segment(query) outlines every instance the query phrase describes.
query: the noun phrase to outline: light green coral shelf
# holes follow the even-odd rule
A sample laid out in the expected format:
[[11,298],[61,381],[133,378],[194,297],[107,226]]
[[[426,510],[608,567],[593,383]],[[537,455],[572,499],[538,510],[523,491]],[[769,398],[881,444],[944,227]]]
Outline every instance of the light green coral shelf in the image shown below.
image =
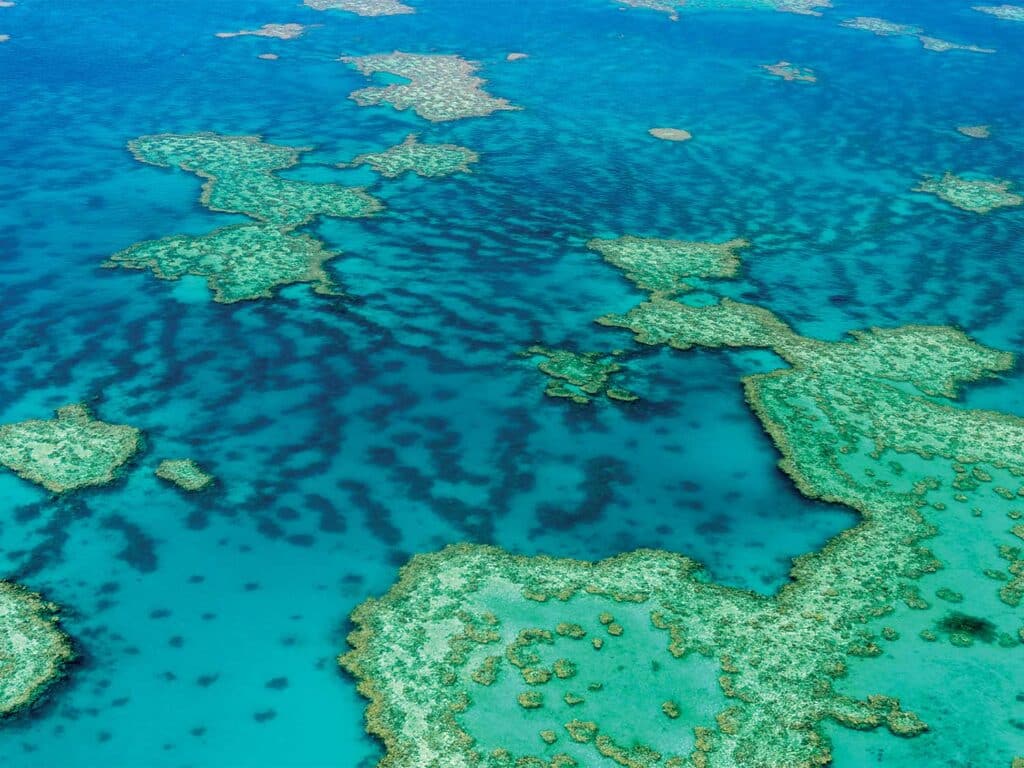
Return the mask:
[[[753,346],[773,350],[788,366],[743,379],[747,401],[781,453],[780,466],[807,497],[848,505],[863,517],[860,523],[794,563],[791,581],[772,598],[717,585],[692,561],[675,553],[641,550],[595,564],[541,557],[520,557],[489,547],[465,544],[413,558],[389,593],[356,609],[351,651],[340,659],[369,699],[368,729],[385,741],[387,768],[427,765],[505,767],[750,768],[826,765],[832,758],[826,723],[861,730],[883,728],[898,737],[917,737],[929,726],[901,705],[899,677],[864,698],[845,694],[843,681],[854,662],[882,657],[886,643],[916,643],[923,654],[939,639],[960,650],[979,642],[994,645],[1010,665],[1024,664],[1024,558],[1020,544],[1024,533],[1024,420],[999,413],[964,409],[951,402],[963,385],[1006,372],[1014,363],[1012,355],[979,345],[953,327],[915,326],[854,332],[837,343],[803,337],[766,308],[722,298],[698,307],[668,298],[690,274],[671,258],[619,260],[628,277],[653,292],[648,300],[624,315],[603,317],[601,323],[631,329],[640,342],[677,348]],[[714,262],[701,273],[727,277],[736,271],[731,263]]]
[[164,480],[172,483],[189,492],[198,492],[210,486],[215,480],[214,476],[206,472],[192,459],[167,459],[160,462],[155,472],[156,476]]
[[142,137],[129,143],[129,149],[140,162],[192,172],[204,179],[200,201],[214,211],[245,214],[260,223],[227,226],[199,236],[179,235],[138,243],[110,257],[105,266],[148,270],[161,279],[175,280],[185,275],[205,277],[216,301],[226,303],[270,297],[276,287],[297,283],[311,283],[320,294],[336,292],[322,265],[338,253],[327,251],[317,238],[293,231],[320,216],[355,218],[373,215],[382,209],[381,203],[360,188],[350,188],[335,184],[307,182],[281,178],[276,172],[294,167],[307,149],[272,145],[254,136],[225,136],[209,133],[185,135],[165,134]]
[[403,142],[380,153],[369,153],[360,155],[341,167],[355,167],[366,164],[370,165],[377,173],[389,178],[394,178],[408,172],[412,172],[422,177],[442,177],[457,173],[471,173],[470,164],[478,162],[479,156],[468,148],[452,144],[432,144],[420,142],[416,134],[410,134]]
[[1002,207],[1015,207],[1024,204],[1024,197],[1011,191],[1012,183],[1005,180],[977,179],[969,179],[947,172],[941,177],[926,177],[913,191],[932,194],[960,209],[975,213],[985,214]]
[[74,404],[57,409],[55,418],[48,420],[32,420],[0,426],[0,463],[25,479],[39,484],[51,491],[59,493],[110,483],[115,479],[118,469],[132,458],[141,446],[141,431],[131,426],[110,424],[94,419],[86,405]]
[[637,396],[621,388],[612,385],[611,380],[624,369],[614,359],[616,355],[598,352],[577,352],[561,349],[550,349],[535,344],[522,354],[532,357],[543,357],[537,368],[550,377],[544,393],[549,397],[566,398],[578,404],[586,404],[596,396],[604,395],[611,399],[625,402],[637,400]]
[[413,54],[397,51],[392,53],[363,56],[347,56],[340,59],[368,76],[381,72],[407,79],[409,83],[391,84],[382,87],[372,86],[355,91],[350,96],[360,107],[388,103],[398,110],[413,109],[420,117],[436,122],[486,116],[498,111],[520,109],[505,99],[492,97],[482,87],[485,81],[474,74],[479,65],[455,55],[439,55]]
[[62,676],[64,667],[74,656],[68,637],[58,627],[57,607],[19,585],[6,581],[0,581],[0,718],[11,715],[31,705],[54,682]]

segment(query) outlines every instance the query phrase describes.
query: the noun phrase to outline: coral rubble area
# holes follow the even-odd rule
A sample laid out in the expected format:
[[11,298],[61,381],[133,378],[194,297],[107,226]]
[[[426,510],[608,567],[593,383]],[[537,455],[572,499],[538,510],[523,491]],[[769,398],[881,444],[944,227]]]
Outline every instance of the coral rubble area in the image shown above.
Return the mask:
[[900,678],[856,697],[843,690],[853,662],[879,658],[888,644],[948,642],[954,649],[989,643],[1012,665],[1024,663],[1024,558],[1021,545],[1024,534],[1024,418],[955,406],[961,386],[1004,373],[1015,364],[1012,355],[979,345],[954,327],[916,326],[858,331],[837,342],[801,336],[767,308],[722,298],[703,307],[672,299],[691,272],[726,280],[737,272],[732,242],[717,246],[706,244],[697,269],[675,257],[633,260],[599,251],[651,296],[627,314],[601,317],[602,324],[631,330],[640,344],[706,348],[755,347],[773,350],[787,365],[742,379],[747,401],[782,456],[780,466],[805,496],[849,506],[861,515],[860,523],[794,563],[791,581],[772,597],[715,584],[699,564],[682,555],[644,549],[596,563],[514,555],[488,546],[465,544],[412,558],[389,593],[356,609],[350,651],[339,659],[371,701],[367,728],[386,743],[388,766],[608,766],[713,768],[826,765],[832,758],[826,723],[916,738],[930,725],[901,704]]
[[111,256],[105,266],[150,270],[159,278],[172,280],[188,274],[206,278],[216,301],[225,303],[268,297],[276,287],[296,283],[311,283],[318,292],[331,293],[334,287],[321,265],[338,254],[325,249],[320,239],[293,231],[320,216],[367,217],[381,210],[382,204],[360,188],[280,178],[276,172],[295,166],[307,148],[280,147],[251,136],[227,136],[203,133],[187,135],[166,134],[142,137],[128,144],[133,155],[141,162],[163,167],[176,167],[204,178],[201,202],[213,211],[245,214],[261,223],[226,226],[201,236],[174,235],[158,240],[141,242]]
[[245,29],[234,32],[217,32],[216,36],[222,38],[229,38],[243,36],[249,36],[266,37],[287,40],[298,38],[304,33],[306,28],[303,25],[295,23],[286,23],[284,24],[266,24],[259,28],[253,30]]
[[970,179],[947,172],[941,177],[926,177],[913,191],[932,194],[960,209],[975,213],[988,213],[998,208],[1019,206],[1024,204],[1024,196],[1011,191],[1012,182],[996,179]]
[[551,349],[535,345],[523,352],[527,356],[544,358],[538,365],[538,369],[549,377],[545,392],[548,397],[565,398],[579,404],[586,404],[601,393],[614,400],[628,402],[636,400],[637,396],[626,390],[611,384],[611,379],[624,369],[615,361],[616,353],[609,354],[598,352],[578,352],[562,349]]
[[384,177],[395,178],[409,171],[423,177],[439,177],[461,172],[466,173],[472,172],[469,165],[478,162],[479,156],[470,149],[452,144],[432,144],[420,142],[416,134],[410,134],[403,142],[382,152],[362,154],[341,167],[353,167],[367,164]]
[[90,486],[106,485],[114,480],[119,469],[134,456],[141,446],[141,431],[134,427],[107,423],[95,419],[86,405],[74,404],[57,409],[55,418],[0,425],[0,463],[23,478],[36,483],[55,493],[62,493]]
[[385,16],[411,14],[415,13],[415,9],[396,0],[305,0],[303,4],[315,10],[340,10],[367,17]]
[[473,74],[479,66],[456,55],[437,55],[415,54],[396,51],[392,53],[363,56],[345,56],[339,60],[354,67],[367,77],[381,72],[407,79],[409,83],[391,84],[382,87],[372,86],[355,91],[350,96],[360,107],[388,103],[398,110],[413,109],[417,115],[433,122],[448,121],[489,115],[496,111],[519,110],[506,99],[492,97],[480,87],[486,82]]
[[979,53],[995,53],[994,49],[980,47],[975,45],[955,43],[931,36],[925,34],[922,28],[917,26],[892,22],[878,17],[854,17],[843,21],[839,26],[871,32],[876,35],[885,37],[894,36],[909,36],[917,38],[926,50],[938,52],[943,52],[956,50]]
[[164,459],[158,466],[155,471],[156,476],[166,481],[170,482],[187,491],[194,492],[200,491],[210,486],[215,480],[214,476],[206,472],[192,459]]
[[29,706],[54,682],[62,676],[64,666],[74,655],[68,638],[58,626],[57,607],[19,585],[6,581],[0,581],[0,718],[13,714]]

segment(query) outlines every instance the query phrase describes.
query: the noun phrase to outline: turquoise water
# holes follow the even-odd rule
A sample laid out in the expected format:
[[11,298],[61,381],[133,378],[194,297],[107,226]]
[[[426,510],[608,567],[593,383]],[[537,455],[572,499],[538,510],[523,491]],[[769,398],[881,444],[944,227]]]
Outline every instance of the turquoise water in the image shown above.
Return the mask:
[[[103,419],[144,428],[148,447],[123,482],[57,500],[9,473],[0,473],[0,571],[62,604],[81,659],[42,706],[0,729],[4,766],[353,766],[375,764],[381,750],[362,731],[363,702],[335,665],[354,605],[387,589],[409,555],[461,540],[492,542],[514,551],[598,558],[644,545],[681,551],[705,562],[716,580],[769,593],[785,581],[790,557],[816,548],[855,520],[847,511],[802,499],[774,466],[778,456],[743,402],[738,378],[775,364],[760,354],[647,351],[629,358],[626,386],[644,398],[631,406],[600,402],[581,408],[543,398],[543,377],[515,353],[533,343],[601,350],[628,346],[629,335],[592,324],[593,317],[630,308],[642,296],[582,244],[591,237],[628,233],[699,240],[747,237],[741,297],[771,308],[806,335],[832,339],[869,324],[955,323],[989,346],[1024,351],[1024,208],[977,217],[910,190],[923,174],[972,170],[1024,183],[1024,27],[970,11],[969,2],[847,3],[816,18],[757,11],[684,15],[681,21],[596,0],[421,1],[416,15],[368,19],[277,2],[73,3],[25,1],[0,11],[0,151],[0,356],[0,423],[41,417],[64,402],[90,401]],[[195,176],[139,164],[124,147],[141,134],[207,130],[317,148],[291,177],[367,185],[389,208],[376,219],[318,222],[314,231],[342,255],[328,266],[348,295],[339,301],[294,285],[269,302],[213,305],[200,281],[162,282],[147,273],[101,270],[104,257],[139,240],[180,232],[197,234],[244,219],[202,208]],[[458,54],[482,62],[488,90],[524,110],[438,125],[386,107],[360,108],[345,97],[367,81],[335,58],[394,50]],[[471,147],[482,155],[471,176],[390,181],[329,166],[398,143],[410,132]],[[937,765],[932,734],[911,742],[836,729],[836,765]],[[974,718],[1006,720],[1005,736],[1024,745],[1024,680],[969,711],[914,701],[936,730],[962,733]],[[911,690],[941,691],[945,674],[979,678],[1000,649],[936,646],[951,661],[904,665]],[[998,49],[994,55],[926,52],[914,39],[883,38],[837,25],[858,14],[920,25],[936,36]],[[151,476],[160,457],[191,455],[218,475],[216,489],[188,497]],[[1024,372],[968,392],[967,404],[1024,414]],[[318,25],[298,40],[216,39],[213,33],[289,21]],[[784,59],[817,71],[813,86],[768,78],[758,67]],[[654,141],[645,131],[662,125],[685,127],[695,138],[684,145]],[[991,123],[993,138],[972,141],[954,127]]]

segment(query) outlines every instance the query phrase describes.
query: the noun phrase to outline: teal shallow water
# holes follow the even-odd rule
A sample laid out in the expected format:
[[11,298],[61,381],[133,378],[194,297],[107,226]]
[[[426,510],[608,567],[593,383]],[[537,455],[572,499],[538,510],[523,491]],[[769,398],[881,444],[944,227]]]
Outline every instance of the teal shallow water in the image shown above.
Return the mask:
[[[772,308],[805,334],[828,338],[871,324],[956,323],[990,346],[1024,351],[1023,211],[976,217],[909,191],[923,174],[968,169],[1024,182],[1024,107],[1015,96],[1024,63],[1024,26],[986,18],[953,1],[897,10],[866,2],[828,12],[820,19],[769,13],[695,14],[678,21],[597,1],[466,4],[423,0],[417,15],[367,20],[263,1],[146,7],[120,2],[81,7],[25,2],[0,11],[0,103],[6,122],[0,137],[0,328],[0,421],[37,418],[63,403],[91,399],[102,417],[144,428],[148,444],[127,481],[58,501],[7,473],[0,474],[0,570],[61,603],[83,659],[39,711],[0,728],[0,753],[10,766],[354,765],[379,759],[378,746],[362,734],[363,703],[335,665],[351,607],[388,587],[408,555],[460,540],[494,542],[515,551],[599,558],[639,546],[662,547],[697,557],[723,582],[770,592],[785,580],[789,557],[815,549],[855,520],[844,509],[809,503],[774,469],[777,455],[742,401],[738,377],[773,364],[753,353],[642,354],[629,362],[628,385],[645,399],[633,406],[599,403],[583,410],[542,398],[543,378],[515,353],[535,342],[606,350],[627,344],[629,336],[591,324],[597,315],[628,310],[641,296],[582,244],[590,237],[626,233],[695,239],[749,238],[741,296]],[[230,306],[209,304],[196,281],[160,282],[148,274],[98,269],[105,256],[142,239],[241,222],[200,207],[195,176],[138,164],[123,146],[147,132],[262,133],[270,142],[317,146],[307,162],[331,164],[400,142],[409,131],[474,148],[482,157],[472,176],[374,183],[389,210],[373,220],[319,222],[314,231],[344,254],[329,266],[349,295],[339,302],[291,286],[272,302]],[[525,109],[438,126],[386,107],[359,108],[345,96],[367,81],[334,58],[394,49],[457,53],[483,62],[489,91]],[[1024,744],[1024,706],[1019,673],[970,713],[927,703],[951,667],[910,658],[891,666],[865,661],[864,678],[909,669],[906,704],[928,710],[937,733],[908,742],[837,731],[836,765],[969,765],[944,736],[983,719]],[[912,40],[882,38],[836,26],[852,15],[879,15],[919,24],[937,35],[998,48],[998,54],[931,53]],[[188,498],[150,476],[160,457],[191,454],[218,474],[216,490]],[[1020,372],[967,394],[970,405],[1024,414]],[[213,32],[287,21],[320,24],[299,40],[215,39]],[[782,58],[816,69],[820,83],[810,87],[766,78],[757,66]],[[982,646],[958,653],[955,677],[971,682],[1001,664]],[[295,172],[303,178],[372,184],[372,174],[315,166]],[[695,133],[687,144],[658,143],[645,134],[654,125],[678,125]],[[955,125],[992,123],[993,138],[979,142],[956,134]],[[505,63],[509,51],[529,52],[527,60]]]

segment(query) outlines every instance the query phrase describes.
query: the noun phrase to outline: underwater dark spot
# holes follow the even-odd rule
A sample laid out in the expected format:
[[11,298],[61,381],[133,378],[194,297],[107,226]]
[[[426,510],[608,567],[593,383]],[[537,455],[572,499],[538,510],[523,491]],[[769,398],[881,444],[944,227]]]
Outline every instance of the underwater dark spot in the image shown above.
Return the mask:
[[130,697],[120,697],[109,702],[111,707],[120,707],[125,705],[130,701]]
[[265,722],[272,719],[276,717],[276,713],[273,709],[269,709],[262,712],[258,712],[253,714],[253,719],[260,723]]
[[937,623],[939,630],[948,633],[963,633],[988,644],[994,642],[996,635],[996,625],[988,620],[957,612],[951,612]]
[[201,575],[196,574],[189,578],[188,583],[192,584],[196,584],[201,583],[205,581],[205,577]]
[[97,741],[101,743],[106,742],[110,740],[112,736],[110,732],[106,731],[100,731],[97,735]]
[[168,682],[172,682],[177,680],[177,675],[170,671],[166,671],[162,673],[161,677]]
[[184,643],[184,637],[177,635],[171,637],[167,643],[172,647],[177,648],[181,648]]
[[196,737],[201,737],[207,732],[207,728],[202,726],[193,728],[188,732],[193,736]]
[[295,546],[306,547],[306,548],[310,547],[314,544],[315,540],[313,536],[308,534],[295,534],[287,537],[286,541]]
[[244,591],[249,592],[255,591],[260,589],[260,585],[255,582],[249,582],[243,585]]
[[282,690],[288,687],[288,682],[287,678],[282,676],[283,677],[276,677],[266,682],[265,687],[274,690]]
[[216,618],[217,614],[210,612],[206,612],[201,615],[201,619],[205,621],[209,621]]
[[201,687],[208,687],[218,680],[219,676],[218,674],[208,674],[199,676],[196,680],[196,684]]
[[171,611],[167,609],[157,609],[152,611],[149,615],[149,619],[160,619],[169,617],[171,615]]

